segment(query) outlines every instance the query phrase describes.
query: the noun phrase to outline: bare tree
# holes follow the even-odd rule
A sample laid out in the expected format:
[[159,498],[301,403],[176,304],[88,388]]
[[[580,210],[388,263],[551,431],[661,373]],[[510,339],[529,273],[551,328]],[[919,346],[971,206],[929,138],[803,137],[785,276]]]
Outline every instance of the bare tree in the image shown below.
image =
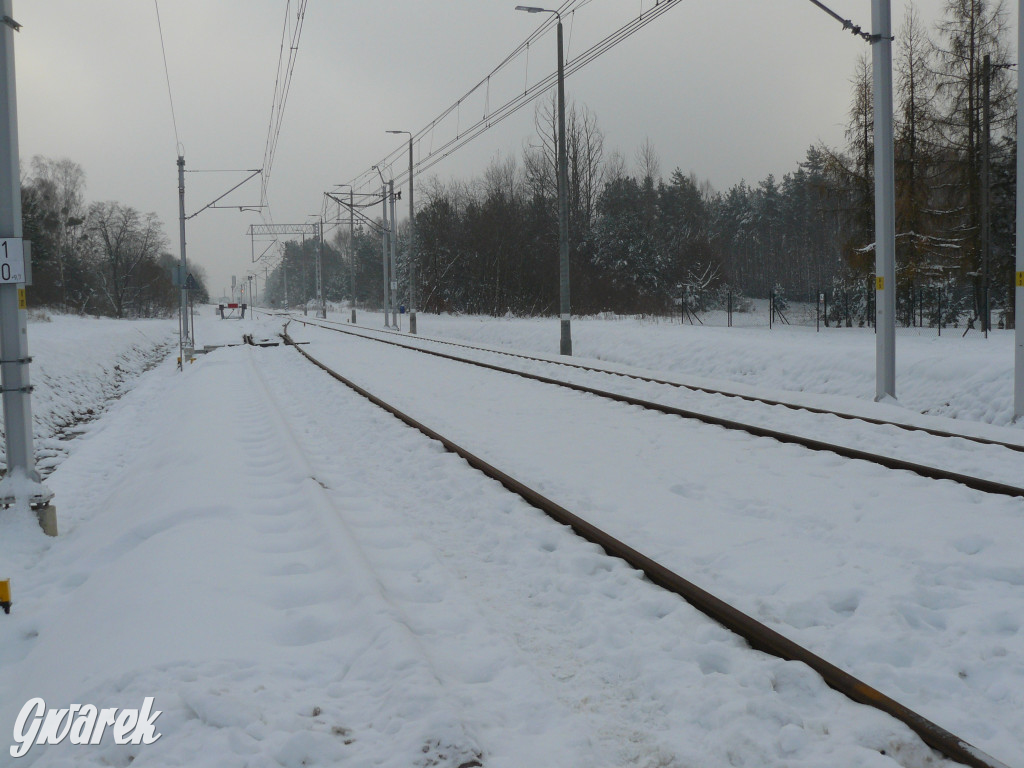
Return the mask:
[[87,213],[85,227],[89,245],[88,256],[97,292],[106,299],[111,312],[118,318],[122,318],[144,288],[148,288],[148,282],[159,278],[163,273],[153,274],[144,267],[157,261],[166,243],[161,223],[154,213],[142,214],[133,208],[114,202],[92,203]]
[[648,136],[640,147],[636,150],[636,161],[641,181],[645,181],[650,180],[651,185],[656,185],[661,178],[660,165],[660,158]]
[[[577,107],[575,103],[569,103],[566,113],[566,149],[568,169],[568,201],[570,213],[570,229],[578,234],[589,229],[593,223],[597,201],[604,179],[604,134],[599,128],[596,115],[585,106]],[[537,104],[534,121],[540,145],[529,145],[524,152],[524,174],[527,188],[532,196],[557,201],[557,103],[553,98]]]
[[43,225],[52,239],[53,252],[52,257],[56,269],[61,306],[66,311],[68,305],[69,267],[78,257],[79,240],[84,219],[84,202],[85,174],[81,166],[67,158],[52,159],[37,155],[31,160],[31,173],[27,183],[34,187],[43,206]]

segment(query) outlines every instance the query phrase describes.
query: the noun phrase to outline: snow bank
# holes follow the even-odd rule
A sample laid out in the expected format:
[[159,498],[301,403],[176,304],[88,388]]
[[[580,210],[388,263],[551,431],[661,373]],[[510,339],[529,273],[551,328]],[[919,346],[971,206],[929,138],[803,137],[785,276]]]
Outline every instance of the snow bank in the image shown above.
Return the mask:
[[[121,396],[138,376],[168,354],[177,337],[177,323],[172,320],[127,320],[55,315],[35,315],[28,328],[29,352],[33,359],[31,367],[33,428],[38,469],[44,475],[50,473],[68,450],[67,439],[105,410],[109,401]],[[0,464],[4,464],[4,444],[0,439]]]

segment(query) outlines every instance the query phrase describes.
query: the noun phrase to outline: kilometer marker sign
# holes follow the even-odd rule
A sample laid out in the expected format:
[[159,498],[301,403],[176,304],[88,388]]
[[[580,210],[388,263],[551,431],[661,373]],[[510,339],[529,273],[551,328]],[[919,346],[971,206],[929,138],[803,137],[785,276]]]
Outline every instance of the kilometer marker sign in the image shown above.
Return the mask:
[[0,243],[0,284],[15,283],[25,283],[25,275],[24,242],[22,238],[1,238]]

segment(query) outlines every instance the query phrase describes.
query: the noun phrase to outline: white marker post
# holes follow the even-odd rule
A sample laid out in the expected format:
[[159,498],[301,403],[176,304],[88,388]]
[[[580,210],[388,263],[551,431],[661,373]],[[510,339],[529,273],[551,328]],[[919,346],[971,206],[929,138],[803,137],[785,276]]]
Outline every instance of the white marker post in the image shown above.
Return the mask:
[[0,505],[36,509],[44,532],[56,536],[55,510],[49,503],[53,495],[43,484],[35,468],[32,428],[27,330],[27,309],[25,295],[26,270],[22,220],[15,80],[14,34],[20,27],[12,18],[12,0],[0,0],[0,82],[5,83],[0,98],[0,375],[6,443],[7,472],[0,484]]

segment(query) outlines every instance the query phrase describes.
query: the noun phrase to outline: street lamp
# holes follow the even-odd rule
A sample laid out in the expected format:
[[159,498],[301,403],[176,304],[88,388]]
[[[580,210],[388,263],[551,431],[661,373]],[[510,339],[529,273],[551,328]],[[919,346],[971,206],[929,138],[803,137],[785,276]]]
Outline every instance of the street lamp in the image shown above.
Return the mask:
[[414,169],[413,148],[413,136],[411,132],[398,130],[387,130],[388,134],[408,134],[409,139],[409,236],[408,257],[409,279],[410,286],[409,293],[410,314],[409,325],[409,332],[415,335],[417,331],[416,318],[416,278],[414,250],[415,246],[414,197],[413,173]]
[[530,13],[546,13],[553,14],[558,18],[557,27],[558,61],[557,76],[558,136],[558,199],[559,233],[560,319],[561,325],[560,354],[572,356],[570,320],[571,316],[570,303],[567,191],[567,162],[565,130],[563,31],[561,16],[558,11],[537,7],[519,5],[514,9]]
[[389,274],[388,261],[389,241],[391,234],[390,226],[388,220],[388,204],[389,200],[388,185],[384,178],[381,169],[376,165],[372,165],[373,169],[377,171],[382,183],[382,235],[384,294],[383,308],[384,312],[384,327],[389,328],[388,316],[389,306]]

